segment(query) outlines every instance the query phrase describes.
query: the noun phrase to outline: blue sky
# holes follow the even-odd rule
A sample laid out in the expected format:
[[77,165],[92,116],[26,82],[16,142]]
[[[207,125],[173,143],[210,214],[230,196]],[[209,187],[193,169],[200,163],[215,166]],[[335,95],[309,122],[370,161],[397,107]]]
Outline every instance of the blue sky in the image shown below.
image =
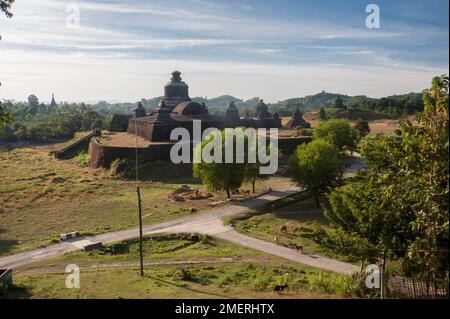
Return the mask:
[[[322,90],[354,95],[365,94],[374,97],[420,90],[428,85],[432,76],[449,72],[449,25],[447,0],[409,1],[398,0],[382,1],[283,0],[279,1],[247,0],[240,1],[190,0],[176,1],[24,0],[17,0],[13,7],[14,18],[0,17],[0,32],[3,38],[0,42],[0,98],[23,100],[32,92],[44,101],[48,101],[53,91],[58,101],[136,101],[141,98],[162,95],[162,85],[168,80],[170,71],[178,68],[190,86],[191,96],[213,96],[228,94],[243,98],[258,96],[270,102],[316,93]],[[381,29],[366,29],[366,5],[374,3],[380,7]],[[66,28],[66,7],[75,3],[80,10],[80,28]]]

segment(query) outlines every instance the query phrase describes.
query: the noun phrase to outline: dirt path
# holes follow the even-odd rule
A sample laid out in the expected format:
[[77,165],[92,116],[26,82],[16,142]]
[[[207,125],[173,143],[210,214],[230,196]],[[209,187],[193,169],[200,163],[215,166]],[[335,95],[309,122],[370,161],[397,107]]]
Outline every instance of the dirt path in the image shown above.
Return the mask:
[[[301,190],[288,178],[275,178],[272,188],[274,189],[271,193],[240,203],[235,203],[212,209],[206,212],[190,215],[174,220],[144,227],[143,231],[144,235],[159,233],[197,233],[206,234],[231,241],[237,244],[251,248],[317,268],[345,274],[350,274],[358,271],[358,267],[353,265],[317,255],[299,253],[295,250],[254,238],[237,232],[230,226],[224,226],[222,219],[242,213],[249,209],[254,208],[293,194]],[[90,237],[83,237],[35,250],[0,258],[0,268],[13,268],[31,263],[31,262],[61,255],[65,253],[81,249],[87,245],[96,242],[101,242],[105,244],[138,237],[138,227],[120,231],[106,233]],[[360,164],[357,158],[358,166]]]

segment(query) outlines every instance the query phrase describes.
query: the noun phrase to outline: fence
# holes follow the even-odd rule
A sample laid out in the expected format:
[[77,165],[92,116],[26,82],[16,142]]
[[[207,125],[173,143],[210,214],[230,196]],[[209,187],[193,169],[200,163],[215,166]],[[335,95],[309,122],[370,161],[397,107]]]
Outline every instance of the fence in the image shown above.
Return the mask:
[[386,279],[386,294],[388,298],[411,298],[424,299],[431,298],[435,299],[440,298],[448,298],[449,294],[449,285],[448,281],[440,280],[429,280],[429,281],[419,278],[408,277],[389,275]]

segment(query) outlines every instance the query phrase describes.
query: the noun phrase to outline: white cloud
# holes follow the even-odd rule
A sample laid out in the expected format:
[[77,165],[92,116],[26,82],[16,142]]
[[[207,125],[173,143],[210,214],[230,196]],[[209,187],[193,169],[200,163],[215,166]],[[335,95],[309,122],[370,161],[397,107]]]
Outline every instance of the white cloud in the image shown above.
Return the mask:
[[[364,45],[372,40],[393,42],[408,41],[417,46],[416,38],[426,41],[443,30],[396,25],[395,32],[351,27],[326,21],[264,19],[250,16],[255,8],[250,7],[244,15],[235,15],[227,11],[223,3],[198,0],[190,0],[198,6],[170,7],[144,4],[77,1],[81,9],[81,29],[69,29],[65,27],[65,6],[71,1],[37,0],[22,0],[14,3],[14,19],[0,19],[0,29],[4,39],[0,43],[1,97],[24,100],[28,94],[34,93],[43,99],[55,91],[58,98],[72,101],[113,100],[131,101],[162,94],[162,87],[172,69],[180,69],[191,86],[191,95],[213,96],[228,93],[244,98],[261,96],[270,101],[315,93],[323,89],[350,94],[369,94],[375,96],[422,90],[434,75],[448,72],[448,61],[445,68],[430,67],[416,63],[404,63],[393,58],[393,51],[382,46],[376,48]],[[326,58],[317,58],[313,64],[294,62],[289,65],[280,63],[280,56],[294,58],[307,56],[299,47],[310,49],[310,56],[326,51]],[[266,62],[243,63],[240,54],[261,59]],[[184,58],[198,46],[200,54],[210,49],[208,54]],[[151,49],[147,55],[137,58],[135,52],[141,49]],[[346,65],[336,63],[344,60],[352,63]],[[223,51],[234,53],[222,58]],[[167,52],[172,58],[163,59]]]
[[215,96],[223,94],[230,94],[243,98],[259,96],[273,102],[282,99],[316,93],[321,90],[352,94],[365,94],[369,92],[373,96],[381,96],[421,90],[427,86],[432,76],[442,73],[446,70],[427,68],[417,69],[407,65],[395,67],[362,67],[343,65],[289,65],[231,62],[224,63],[189,60],[133,59],[126,57],[109,56],[78,53],[69,55],[41,53],[29,53],[11,50],[4,53],[0,63],[3,85],[0,89],[2,97],[23,100],[32,93],[44,100],[54,91],[59,100],[80,101],[111,100],[136,101],[143,97],[159,96],[171,70],[180,69],[183,73],[183,78],[190,84],[191,96]]

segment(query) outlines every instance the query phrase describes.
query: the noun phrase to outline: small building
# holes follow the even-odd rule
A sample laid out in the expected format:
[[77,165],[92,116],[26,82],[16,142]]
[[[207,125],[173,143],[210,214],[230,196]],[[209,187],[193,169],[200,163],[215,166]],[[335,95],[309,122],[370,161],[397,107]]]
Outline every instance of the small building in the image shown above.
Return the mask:
[[240,118],[239,111],[233,101],[231,101],[228,105],[228,106],[226,110],[225,118],[227,123],[227,126],[233,127],[240,124]]
[[304,121],[303,115],[299,108],[297,107],[295,112],[293,113],[292,117],[288,122],[286,125],[287,128],[294,128],[298,127],[305,128],[311,128],[311,125],[305,119]]
[[[134,112],[134,116],[128,118],[128,124],[125,131],[131,134],[135,134],[147,140],[157,142],[170,142],[170,132],[177,127],[186,128],[192,134],[193,120],[200,120],[202,131],[211,127],[218,128],[244,126],[258,128],[281,128],[281,120],[278,116],[274,116],[269,112],[266,104],[261,99],[256,109],[256,117],[251,117],[240,119],[238,110],[234,102],[230,102],[226,111],[225,117],[214,116],[210,114],[205,103],[200,104],[193,101],[189,96],[189,86],[182,80],[180,71],[174,71],[170,80],[164,87],[164,95],[156,111],[150,114],[146,114],[145,110],[141,103],[138,104]],[[121,126],[122,121],[126,119],[113,117],[114,127],[111,125],[114,130]]]

